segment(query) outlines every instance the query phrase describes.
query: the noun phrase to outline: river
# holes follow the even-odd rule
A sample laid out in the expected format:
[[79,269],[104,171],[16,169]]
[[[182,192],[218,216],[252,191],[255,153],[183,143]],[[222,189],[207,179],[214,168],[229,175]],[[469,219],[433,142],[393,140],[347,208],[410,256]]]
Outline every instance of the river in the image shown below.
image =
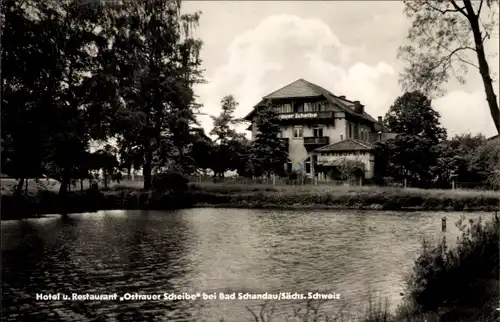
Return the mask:
[[[446,236],[450,245],[454,243],[460,231],[454,226],[461,213],[354,211],[291,211],[195,208],[169,212],[153,211],[109,211],[70,215],[68,220],[53,215],[45,218],[2,222],[3,300],[2,321],[218,321],[245,321],[252,316],[246,307],[256,312],[264,300],[148,300],[53,301],[36,300],[36,294],[116,294],[122,297],[125,293],[156,294],[172,293],[179,294],[247,293],[252,294],[294,292],[305,295],[309,292],[340,294],[340,298],[323,303],[323,310],[335,312],[340,305],[348,305],[348,310],[360,310],[370,297],[387,299],[393,310],[399,302],[404,285],[404,274],[409,271],[425,237],[434,241]],[[306,301],[282,300],[269,301],[269,307],[274,306],[277,318],[291,314],[294,305],[302,304]],[[441,218],[445,214],[449,220],[447,232],[441,232]],[[467,219],[480,214],[466,214]]]

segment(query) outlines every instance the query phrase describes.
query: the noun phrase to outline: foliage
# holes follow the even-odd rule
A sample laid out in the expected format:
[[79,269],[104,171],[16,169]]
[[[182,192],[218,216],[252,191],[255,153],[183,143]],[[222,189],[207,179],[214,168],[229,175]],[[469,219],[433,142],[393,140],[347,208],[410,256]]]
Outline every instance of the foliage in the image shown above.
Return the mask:
[[436,166],[439,148],[435,148],[446,138],[446,131],[440,124],[439,119],[440,115],[432,107],[431,102],[426,96],[419,92],[409,92],[396,99],[386,115],[384,121],[387,130],[398,134],[395,138],[382,143],[376,144],[375,153],[384,162],[378,161],[377,174],[390,175],[397,181],[408,180],[409,185],[420,187],[427,187],[436,178],[432,171],[439,172],[432,167]]
[[[435,152],[438,156],[437,163],[433,170],[435,174],[442,175],[443,181],[448,180],[448,182],[452,180],[459,182],[466,182],[470,183],[474,186],[480,186],[497,189],[498,187],[498,172],[500,165],[499,160],[500,147],[496,141],[487,141],[483,135],[479,134],[474,136],[470,134],[455,135],[451,140],[443,142],[434,148]],[[453,180],[451,177],[451,171],[453,174]]]
[[158,192],[163,193],[168,191],[179,192],[186,191],[188,188],[188,179],[181,174],[173,172],[166,172],[164,173],[157,174],[153,176],[153,189]]
[[343,158],[339,166],[339,169],[342,180],[350,180],[354,178],[358,178],[364,175],[365,168],[365,164],[362,161],[358,160],[352,160],[344,158]]
[[477,312],[489,305],[497,305],[499,298],[498,284],[499,280],[499,221],[497,217],[485,223],[481,219],[469,220],[469,227],[463,223],[463,217],[457,224],[463,235],[458,239],[456,248],[449,248],[444,238],[435,248],[431,248],[428,242],[424,240],[422,253],[416,261],[414,269],[407,282],[407,290],[404,301],[413,303],[419,312],[445,312],[449,315],[451,311],[474,307]]
[[144,187],[149,189],[153,167],[162,167],[172,158],[182,165],[190,163],[185,154],[185,148],[189,143],[189,123],[195,123],[194,111],[197,107],[194,101],[193,85],[199,81],[199,51],[202,43],[191,36],[191,29],[198,24],[199,13],[182,15],[180,11],[180,2],[172,0],[167,1],[155,0],[141,1],[129,0],[108,3],[104,12],[107,21],[101,32],[107,40],[102,46],[102,63],[100,72],[104,79],[111,78],[113,83],[117,84],[115,91],[109,93],[115,104],[118,116],[112,126],[113,133],[117,136],[121,155],[130,154],[124,158],[128,167],[135,163],[141,163],[144,175]]
[[119,162],[116,156],[116,149],[108,144],[103,148],[90,155],[90,160],[88,160],[89,168],[92,170],[101,170],[103,174],[104,180],[104,186],[107,187],[110,179],[119,180],[119,175],[118,177],[119,169]]
[[65,193],[70,177],[92,137],[99,138],[101,134],[93,130],[100,121],[100,112],[89,107],[89,84],[95,65],[95,58],[91,52],[92,45],[100,39],[93,31],[99,23],[99,13],[101,6],[75,1],[47,1],[43,2],[10,0],[2,8],[2,15],[6,23],[3,32],[3,43],[8,45],[2,50],[2,100],[2,132],[2,136],[5,140],[6,154],[2,161],[14,177],[40,176],[49,166],[54,172],[55,177],[62,181],[61,193]]
[[500,188],[500,146],[498,142],[492,141],[487,141],[476,149],[476,153],[471,162],[470,167],[480,167],[480,169],[475,171],[480,173],[483,177],[488,185],[493,188],[496,189]]
[[190,154],[194,161],[194,163],[197,169],[203,169],[203,170],[211,168],[211,154],[213,150],[213,143],[209,138],[197,131],[194,135],[192,133],[190,149]]
[[413,21],[408,34],[409,44],[400,47],[399,56],[407,61],[407,67],[402,75],[401,82],[405,90],[421,90],[427,94],[442,94],[442,86],[452,75],[461,83],[465,83],[464,76],[471,67],[481,76],[483,83],[492,118],[498,131],[500,124],[500,113],[492,82],[492,78],[485,51],[485,44],[496,32],[498,21],[498,10],[497,1],[485,0],[474,2],[466,0],[459,3],[454,0],[441,0],[437,1],[420,0],[416,1],[405,1],[405,14]]
[[283,175],[285,170],[284,167],[288,157],[288,153],[286,145],[279,135],[281,131],[278,119],[278,114],[272,106],[269,106],[259,111],[257,117],[257,130],[258,132],[253,142],[252,151],[252,161],[256,175],[261,175],[265,173],[273,173],[279,175]]
[[210,154],[210,167],[214,173],[214,182],[217,176],[223,176],[226,171],[231,170],[236,170],[241,168],[241,162],[247,143],[244,135],[236,132],[232,127],[240,122],[233,115],[238,104],[232,95],[222,97],[221,103],[222,107],[221,112],[218,117],[212,117],[214,126],[210,133],[210,134],[215,136],[214,144],[212,146],[212,150]]
[[222,98],[221,103],[221,112],[219,116],[215,117],[211,117],[213,121],[213,129],[210,131],[210,135],[215,135],[215,142],[222,144],[235,138],[239,136],[236,131],[231,126],[236,125],[240,122],[234,118],[234,113],[238,105],[238,103],[232,95],[229,95]]

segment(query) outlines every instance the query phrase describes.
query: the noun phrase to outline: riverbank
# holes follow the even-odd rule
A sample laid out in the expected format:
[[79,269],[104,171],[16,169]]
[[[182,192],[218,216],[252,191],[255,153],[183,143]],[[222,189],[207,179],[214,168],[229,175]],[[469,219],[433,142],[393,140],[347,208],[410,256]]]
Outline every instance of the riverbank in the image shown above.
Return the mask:
[[369,187],[353,187],[320,185],[316,186],[286,186],[223,184],[203,183],[190,185],[188,190],[181,192],[159,193],[141,190],[135,182],[135,187],[130,184],[121,185],[91,193],[89,190],[81,192],[71,192],[63,201],[55,191],[44,190],[32,192],[27,195],[19,195],[5,194],[1,196],[2,220],[32,217],[45,214],[87,212],[110,209],[150,209],[163,210],[196,207],[250,208],[279,209],[356,209],[360,210],[441,211],[499,211],[500,193],[492,191],[456,190],[429,190],[409,188]]

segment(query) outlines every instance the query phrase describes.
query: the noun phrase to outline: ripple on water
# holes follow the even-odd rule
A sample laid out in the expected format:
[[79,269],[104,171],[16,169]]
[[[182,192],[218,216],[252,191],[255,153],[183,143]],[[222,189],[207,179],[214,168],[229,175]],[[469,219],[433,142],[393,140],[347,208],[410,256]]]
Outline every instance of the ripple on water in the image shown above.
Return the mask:
[[[440,221],[442,214],[436,213],[402,214],[386,212],[354,212],[320,211],[313,212],[221,209],[192,209],[173,212],[146,212],[136,211],[102,212],[95,214],[72,215],[68,222],[55,217],[2,224],[3,296],[2,321],[89,321],[98,317],[105,321],[218,321],[223,316],[230,322],[242,316],[249,316],[245,306],[257,308],[263,301],[110,301],[80,302],[36,301],[35,294],[52,292],[73,293],[126,293],[241,292],[245,293],[334,291],[340,293],[346,303],[355,308],[365,304],[369,290],[378,291],[383,296],[387,296],[394,306],[399,298],[404,270],[410,267],[420,247],[422,237],[441,238]],[[271,302],[278,307],[278,313],[290,308],[296,301]],[[452,242],[459,233],[451,224],[446,234]],[[326,303],[327,308],[339,307],[340,301]],[[451,221],[460,214],[446,214]]]

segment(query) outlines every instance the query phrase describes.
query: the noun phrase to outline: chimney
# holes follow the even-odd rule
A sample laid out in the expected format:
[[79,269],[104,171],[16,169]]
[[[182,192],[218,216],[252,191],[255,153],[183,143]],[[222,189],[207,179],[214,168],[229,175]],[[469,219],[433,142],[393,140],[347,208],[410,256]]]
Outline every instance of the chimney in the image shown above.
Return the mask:
[[339,96],[340,99],[346,99],[346,96],[342,95],[343,96]]
[[359,102],[361,101],[355,101],[353,102],[354,104],[354,109],[355,113],[359,114],[363,114],[364,110],[363,108],[364,106]]
[[378,116],[378,123],[382,124],[383,120],[382,122],[382,116]]

